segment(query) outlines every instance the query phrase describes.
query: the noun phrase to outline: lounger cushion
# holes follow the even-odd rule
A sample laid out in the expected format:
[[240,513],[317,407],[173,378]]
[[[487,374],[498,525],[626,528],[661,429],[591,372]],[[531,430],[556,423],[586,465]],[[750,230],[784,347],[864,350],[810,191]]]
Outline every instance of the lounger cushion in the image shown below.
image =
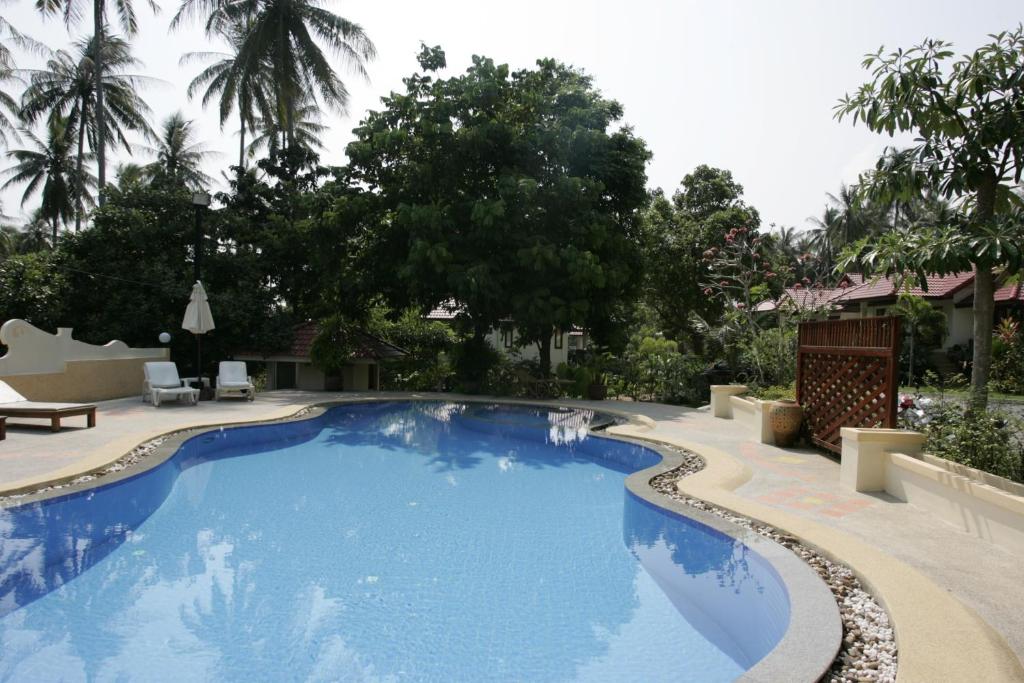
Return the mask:
[[0,412],[10,415],[19,412],[48,411],[55,411],[77,409],[83,409],[93,407],[91,404],[71,403],[37,402],[24,400],[7,403],[0,403]]
[[171,362],[148,362],[144,364],[144,369],[150,388],[178,388],[183,386],[175,363]]

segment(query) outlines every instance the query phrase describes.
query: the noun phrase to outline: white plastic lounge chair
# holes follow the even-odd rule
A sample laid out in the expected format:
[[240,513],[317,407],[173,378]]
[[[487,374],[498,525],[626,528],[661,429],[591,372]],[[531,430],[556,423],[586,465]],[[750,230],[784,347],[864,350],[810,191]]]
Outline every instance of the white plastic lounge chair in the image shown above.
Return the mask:
[[255,388],[251,377],[247,375],[247,367],[244,361],[220,361],[215,394],[215,398],[219,401],[222,396],[234,393],[238,393],[252,401],[255,396]]
[[79,415],[86,415],[87,427],[94,427],[96,423],[96,406],[91,404],[42,402],[30,401],[4,382],[0,380],[0,416],[15,418],[49,419],[51,423],[51,430],[55,432],[61,430],[61,418]]
[[150,401],[156,408],[164,398],[184,399],[197,406],[200,390],[185,386],[183,381],[179,377],[176,365],[172,362],[146,362],[144,366],[145,379],[143,383],[142,397],[143,401]]

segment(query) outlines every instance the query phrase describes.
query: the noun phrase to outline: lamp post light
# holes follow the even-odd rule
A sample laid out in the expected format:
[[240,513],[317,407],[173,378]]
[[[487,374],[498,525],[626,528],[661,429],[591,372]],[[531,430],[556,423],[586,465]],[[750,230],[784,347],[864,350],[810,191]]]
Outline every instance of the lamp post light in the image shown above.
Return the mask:
[[198,282],[201,278],[201,249],[203,233],[202,232],[202,218],[203,210],[211,204],[211,198],[208,192],[203,191],[192,193],[191,201],[195,208],[195,227],[194,250],[194,280]]

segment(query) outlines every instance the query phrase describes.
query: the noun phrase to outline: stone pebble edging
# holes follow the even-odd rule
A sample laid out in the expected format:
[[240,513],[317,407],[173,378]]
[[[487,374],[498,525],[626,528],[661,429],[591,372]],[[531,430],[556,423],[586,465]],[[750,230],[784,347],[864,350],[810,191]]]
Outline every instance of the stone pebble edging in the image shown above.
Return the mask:
[[[206,431],[210,427],[202,426],[200,427],[187,427],[167,433],[144,442],[113,462],[101,468],[58,484],[44,485],[36,489],[15,494],[0,496],[0,503],[19,500],[26,497],[57,490],[76,487],[111,474],[117,473],[136,465],[154,453],[158,447],[171,438],[194,431]],[[316,406],[308,406],[295,413],[285,417],[261,421],[260,424],[267,424],[279,422],[291,421],[306,415],[314,410]]]
[[801,543],[794,537],[773,527],[759,523],[701,500],[684,495],[676,488],[676,482],[703,469],[706,463],[701,456],[683,449],[662,444],[661,448],[668,448],[683,457],[683,465],[650,479],[650,486],[660,493],[694,508],[709,512],[770,539],[793,552],[818,573],[832,592],[837,602],[843,624],[844,636],[835,661],[824,679],[829,683],[894,682],[896,678],[898,655],[894,632],[887,613],[863,588],[860,582],[849,568],[831,561]]

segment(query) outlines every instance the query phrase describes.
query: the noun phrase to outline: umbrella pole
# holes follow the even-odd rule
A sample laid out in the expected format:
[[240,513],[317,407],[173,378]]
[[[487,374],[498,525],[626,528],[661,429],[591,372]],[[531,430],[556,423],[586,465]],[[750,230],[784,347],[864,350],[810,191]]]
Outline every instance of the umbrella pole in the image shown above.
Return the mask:
[[196,336],[197,344],[196,376],[199,383],[200,390],[202,390],[203,384],[202,385],[201,366],[201,335],[197,334]]

